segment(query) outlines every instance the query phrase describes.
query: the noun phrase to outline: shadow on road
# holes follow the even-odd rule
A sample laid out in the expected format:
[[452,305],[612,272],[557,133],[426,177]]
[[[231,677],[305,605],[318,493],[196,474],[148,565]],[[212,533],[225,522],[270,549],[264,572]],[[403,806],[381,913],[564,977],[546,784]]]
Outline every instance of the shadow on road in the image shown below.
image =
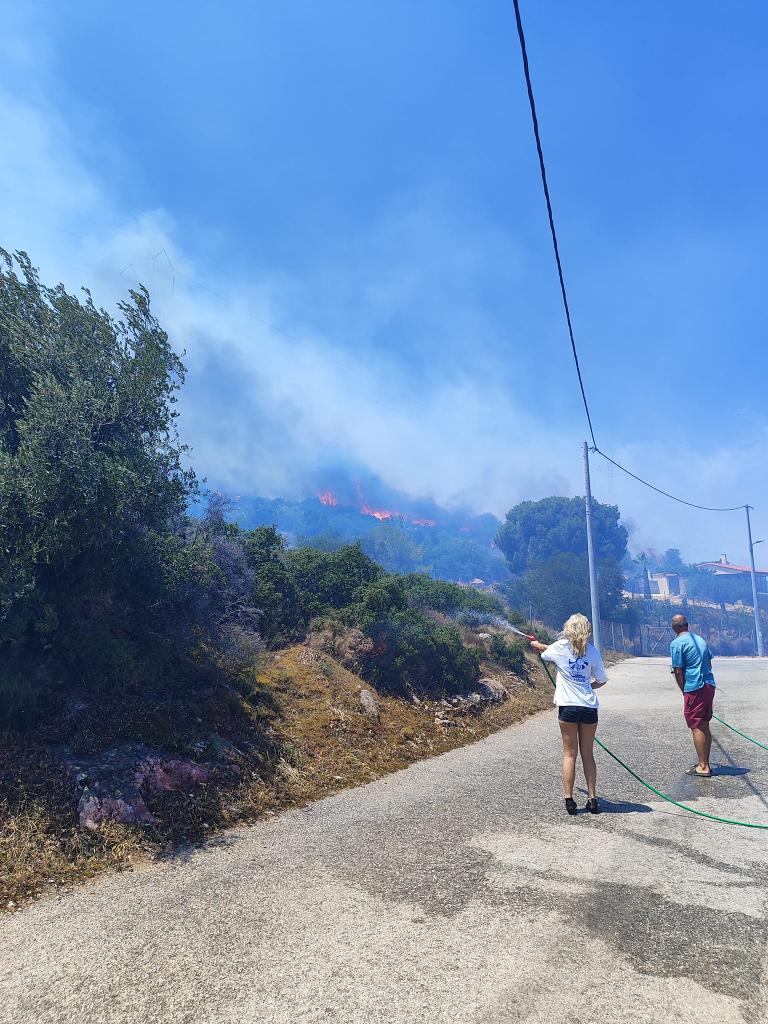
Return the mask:
[[[602,812],[610,814],[641,813],[648,813],[653,811],[653,808],[645,804],[628,801],[612,801],[602,796],[599,796],[599,802]],[[587,797],[587,791],[579,788],[579,792]],[[580,812],[585,812],[580,807]]]
[[[743,776],[749,773],[751,769],[737,765],[729,750],[725,748],[719,738],[713,736],[713,745],[718,751],[721,756],[725,758],[728,764],[718,764],[716,768],[716,775],[730,775]],[[768,802],[766,798],[750,779],[745,779],[747,787],[766,809],[768,809]]]

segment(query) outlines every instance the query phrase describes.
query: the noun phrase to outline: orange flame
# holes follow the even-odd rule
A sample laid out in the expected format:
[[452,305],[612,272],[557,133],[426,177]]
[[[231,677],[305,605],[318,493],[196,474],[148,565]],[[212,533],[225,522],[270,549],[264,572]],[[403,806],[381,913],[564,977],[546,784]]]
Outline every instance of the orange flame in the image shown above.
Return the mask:
[[[414,525],[425,527],[434,527],[438,524],[436,520],[427,518],[415,518],[397,511],[388,509],[377,509],[369,506],[362,494],[360,483],[356,480],[355,485],[360,505],[359,510],[360,514],[371,516],[381,522],[388,522],[400,518],[410,522]],[[328,490],[316,494],[320,503],[326,506],[333,507],[338,505],[338,500],[332,491]]]
[[370,508],[365,502],[360,509],[361,514],[369,515],[376,518],[380,521],[389,521],[398,515],[398,513],[388,510],[379,510]]

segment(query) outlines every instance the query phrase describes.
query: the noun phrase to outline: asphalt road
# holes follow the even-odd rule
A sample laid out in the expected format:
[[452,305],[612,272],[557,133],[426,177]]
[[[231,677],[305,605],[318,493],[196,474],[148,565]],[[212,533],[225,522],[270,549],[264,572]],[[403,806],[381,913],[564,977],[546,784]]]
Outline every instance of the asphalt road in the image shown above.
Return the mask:
[[[300,1022],[501,1024],[511,1022],[757,1024],[768,1019],[766,901],[768,894],[768,832],[707,823],[656,799],[599,752],[599,785],[608,813],[568,818],[562,811],[557,723],[548,712],[482,741],[301,810],[224,836],[209,846],[134,873],[102,879],[76,892],[51,898],[0,920],[0,1023],[5,1024],[99,1024]],[[768,753],[717,727],[713,760],[723,767],[712,781],[688,779],[681,772],[694,760],[677,693],[663,659],[645,659],[612,668],[602,699],[600,737],[660,788],[702,810],[768,824]],[[768,668],[753,659],[718,660],[718,713],[768,742]]]

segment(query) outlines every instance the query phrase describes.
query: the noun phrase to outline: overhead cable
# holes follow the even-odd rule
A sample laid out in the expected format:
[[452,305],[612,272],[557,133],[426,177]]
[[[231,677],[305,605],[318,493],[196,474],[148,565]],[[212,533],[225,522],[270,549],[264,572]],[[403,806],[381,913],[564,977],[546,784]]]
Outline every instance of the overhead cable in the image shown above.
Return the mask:
[[743,509],[744,505],[729,507],[714,507],[704,506],[678,497],[658,487],[634,473],[607,455],[597,445],[575,340],[559,248],[542,146],[538,119],[532,85],[525,38],[519,4],[519,0],[513,0],[519,40],[541,178],[547,210],[555,258],[570,341],[582,399],[592,442],[592,450],[601,456],[614,466],[640,483],[678,503],[701,510],[717,512],[728,512]]
[[548,214],[549,222],[560,285],[572,350],[585,411],[593,444],[596,446],[595,436],[578,357],[560,255],[541,141],[534,97],[530,75],[526,46],[518,0],[514,0],[517,28],[521,49],[525,77],[542,182]]
[[745,505],[739,505],[732,507],[709,507],[694,503],[678,497],[658,487],[634,473],[604,453],[596,444],[592,450],[614,466],[637,481],[643,484],[653,490],[677,502],[687,506],[701,510],[717,512],[725,512],[736,511],[744,509]]

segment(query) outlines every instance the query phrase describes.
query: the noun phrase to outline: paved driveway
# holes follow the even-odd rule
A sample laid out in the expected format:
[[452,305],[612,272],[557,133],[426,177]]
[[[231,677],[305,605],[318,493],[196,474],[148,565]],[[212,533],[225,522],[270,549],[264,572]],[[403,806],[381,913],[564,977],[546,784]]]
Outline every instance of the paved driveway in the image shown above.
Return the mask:
[[[599,752],[600,787],[609,813],[568,819],[561,810],[557,724],[552,713],[545,713],[481,742],[271,821],[226,835],[208,847],[132,874],[108,878],[0,920],[0,1022],[45,1024],[319,1022],[402,1024],[441,1022],[658,1022],[708,1024],[768,1021],[766,938],[768,832],[711,824],[662,804]],[[684,778],[682,771],[693,759],[678,695],[663,659],[644,659],[614,667],[603,697],[601,738],[660,787],[704,810],[768,823],[768,754],[718,727],[714,760],[724,768],[711,782]],[[753,659],[718,660],[719,713],[768,741],[768,667]]]

